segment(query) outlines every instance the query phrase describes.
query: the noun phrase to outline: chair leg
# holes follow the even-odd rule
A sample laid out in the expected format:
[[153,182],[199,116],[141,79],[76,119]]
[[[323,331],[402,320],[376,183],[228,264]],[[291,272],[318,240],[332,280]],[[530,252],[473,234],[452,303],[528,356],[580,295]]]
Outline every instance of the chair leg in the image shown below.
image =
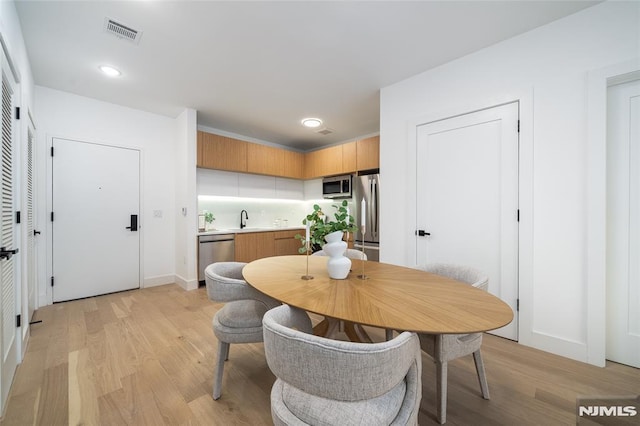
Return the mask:
[[482,393],[484,399],[489,400],[490,396],[484,366],[482,357],[480,349],[479,349],[473,353],[473,356],[477,372],[478,378]]
[[225,349],[224,357],[224,361],[228,361],[229,357],[230,348],[230,344],[226,344]]
[[213,399],[216,400],[220,398],[221,394],[221,387],[223,374],[224,364],[225,361],[228,356],[230,344],[225,342],[219,341],[218,348],[218,352],[216,370],[213,387]]
[[385,329],[385,340],[388,341],[392,340],[393,338],[393,330],[391,329]]
[[447,398],[447,377],[448,361],[443,361],[445,362],[436,361],[436,376],[437,384],[436,382],[437,405],[436,409],[437,419],[440,424],[445,424],[446,420]]

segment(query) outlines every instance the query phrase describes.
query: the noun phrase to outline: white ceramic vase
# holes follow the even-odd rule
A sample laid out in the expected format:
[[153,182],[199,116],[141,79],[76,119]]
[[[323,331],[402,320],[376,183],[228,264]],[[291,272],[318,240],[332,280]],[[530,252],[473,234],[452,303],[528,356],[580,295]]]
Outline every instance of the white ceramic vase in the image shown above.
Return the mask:
[[336,231],[325,236],[327,243],[323,246],[323,250],[328,257],[327,268],[330,278],[335,279],[345,279],[350,271],[352,262],[348,257],[344,256],[347,248],[347,242],[342,241],[343,233],[342,231]]

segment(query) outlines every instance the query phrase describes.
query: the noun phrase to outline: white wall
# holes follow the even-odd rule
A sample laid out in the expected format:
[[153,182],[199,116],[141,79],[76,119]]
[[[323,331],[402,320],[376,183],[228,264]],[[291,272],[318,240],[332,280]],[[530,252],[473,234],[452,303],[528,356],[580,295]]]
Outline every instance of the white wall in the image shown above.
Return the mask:
[[[520,294],[520,342],[580,360],[587,360],[588,340],[587,319],[594,313],[587,310],[588,261],[586,252],[587,226],[587,79],[590,71],[640,57],[640,2],[607,2],[385,88],[381,92],[381,170],[385,189],[414,187],[415,165],[412,134],[417,123],[463,113],[513,100],[520,100],[521,136],[520,193],[521,197]],[[409,254],[415,226],[415,193],[390,190],[382,190],[381,261],[412,265]],[[405,207],[406,215],[397,217],[398,206]],[[604,309],[604,300],[597,309]]]
[[[143,254],[143,277],[145,286],[172,283],[175,278],[175,239],[176,205],[175,201],[176,169],[175,149],[178,120],[43,87],[36,85],[35,98],[39,120],[38,133],[38,155],[46,164],[46,172],[39,176],[43,188],[50,188],[50,159],[48,155],[52,136],[140,149],[142,156],[142,206],[141,215]],[[47,227],[47,237],[51,222],[46,219],[51,206],[42,197],[39,204],[47,208],[41,208],[38,220],[40,227]],[[40,305],[51,303],[50,286],[44,285],[40,287]],[[154,217],[154,211],[160,211],[163,217]]]
[[194,289],[198,288],[197,273],[197,241],[196,237],[197,229],[197,210],[196,171],[197,137],[196,110],[187,109],[177,118],[176,140],[174,152],[176,168],[175,179],[175,233],[176,237],[175,246],[175,266],[176,282],[186,289]]

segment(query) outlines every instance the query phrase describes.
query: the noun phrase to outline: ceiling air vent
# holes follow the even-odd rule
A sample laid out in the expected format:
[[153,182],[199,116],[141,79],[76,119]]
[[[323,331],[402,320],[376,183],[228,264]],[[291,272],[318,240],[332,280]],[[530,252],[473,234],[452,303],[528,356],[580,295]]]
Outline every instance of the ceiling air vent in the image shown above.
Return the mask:
[[330,134],[334,132],[334,130],[324,127],[326,128],[324,128],[317,130],[316,129],[316,133],[323,134],[321,135],[326,135]]
[[109,34],[111,34],[121,39],[129,41],[135,44],[138,44],[142,35],[142,31],[139,31],[131,28],[110,18],[105,18],[104,31]]

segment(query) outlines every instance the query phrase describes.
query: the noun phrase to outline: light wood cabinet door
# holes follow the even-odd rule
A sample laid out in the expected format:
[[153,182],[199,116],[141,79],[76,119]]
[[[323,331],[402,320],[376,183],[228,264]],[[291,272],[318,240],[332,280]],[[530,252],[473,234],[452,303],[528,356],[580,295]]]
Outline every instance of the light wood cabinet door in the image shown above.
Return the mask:
[[205,168],[243,172],[247,172],[247,147],[248,143],[243,141],[209,133],[198,131],[197,144],[197,166]]
[[304,179],[304,163],[305,159],[303,153],[296,152],[285,150],[281,150],[283,154],[282,168],[281,173],[279,176],[297,179]]
[[261,258],[275,256],[274,232],[257,232],[255,233],[237,233],[235,236],[235,261],[240,262],[250,262]]
[[348,174],[357,171],[357,142],[351,142],[342,145],[342,173]]
[[256,235],[252,233],[237,233],[235,236],[235,261],[240,262],[250,262],[256,259],[256,247],[254,235]]
[[293,230],[289,231],[278,231],[274,233],[275,253],[276,256],[291,255],[299,254],[298,250],[301,246],[301,241],[295,238],[296,234],[304,235],[304,230]]
[[275,176],[279,176],[283,167],[282,165],[284,158],[284,150],[264,145],[252,143],[247,143],[247,171],[250,173]]
[[305,178],[308,179],[327,176],[337,175],[343,173],[342,157],[343,153],[342,146],[340,145],[310,152],[305,155],[305,167],[306,169]]
[[379,152],[379,136],[372,137],[357,141],[357,171],[376,169],[380,167]]

